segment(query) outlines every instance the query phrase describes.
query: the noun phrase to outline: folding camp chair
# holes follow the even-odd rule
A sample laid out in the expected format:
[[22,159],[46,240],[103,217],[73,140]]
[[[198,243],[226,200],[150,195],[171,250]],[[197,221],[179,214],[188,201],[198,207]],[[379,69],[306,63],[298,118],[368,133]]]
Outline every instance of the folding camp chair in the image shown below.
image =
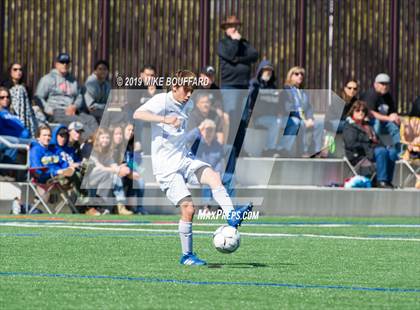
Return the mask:
[[56,200],[53,211],[57,214],[67,205],[73,213],[78,213],[78,212],[71,198],[71,187],[61,182],[60,178],[56,177],[49,180],[45,183],[38,183],[34,175],[36,171],[42,170],[46,170],[46,167],[34,167],[28,169],[28,184],[32,189],[37,199],[29,211],[30,214],[34,209],[41,205],[47,212],[51,214],[53,213],[50,208],[48,204],[51,198],[51,194],[56,194],[60,198]]
[[402,173],[400,173],[400,184],[403,186],[408,186],[409,183],[416,179],[419,180],[420,178],[420,157],[414,156],[415,152],[410,152],[408,148],[408,144],[412,146],[418,150],[417,153],[420,151],[420,117],[402,117],[401,120],[400,132],[401,140],[401,144],[405,146],[405,150],[401,158],[400,162],[402,163],[401,167],[405,166],[410,172],[410,174],[404,178]]
[[[370,180],[372,181],[375,179],[376,175],[376,167],[375,163],[371,162],[366,158],[364,158],[361,160],[355,165],[352,164],[347,157],[342,158],[344,161],[348,166],[354,175],[354,176],[359,175],[364,175],[363,170],[364,169],[369,168],[368,169],[373,171],[370,175]],[[370,168],[367,167],[370,165]]]

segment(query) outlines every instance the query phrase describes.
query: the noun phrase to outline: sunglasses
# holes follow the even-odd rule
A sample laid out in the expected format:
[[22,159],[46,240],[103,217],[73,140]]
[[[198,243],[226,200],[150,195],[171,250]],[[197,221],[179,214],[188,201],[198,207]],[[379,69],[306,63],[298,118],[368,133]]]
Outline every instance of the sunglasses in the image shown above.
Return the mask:
[[23,69],[21,68],[12,68],[12,70],[16,72],[17,71],[23,71]]
[[386,86],[390,85],[388,84],[390,83],[383,82],[379,82],[379,84]]
[[0,96],[0,100],[7,98],[8,99],[11,97],[7,96]]
[[293,72],[293,75],[299,76],[298,75],[304,76],[304,73],[302,72]]

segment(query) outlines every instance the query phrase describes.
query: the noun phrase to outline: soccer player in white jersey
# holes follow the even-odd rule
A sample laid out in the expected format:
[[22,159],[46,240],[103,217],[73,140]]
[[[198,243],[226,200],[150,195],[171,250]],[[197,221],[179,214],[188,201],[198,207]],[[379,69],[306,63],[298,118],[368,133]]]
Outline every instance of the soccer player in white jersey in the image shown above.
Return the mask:
[[181,217],[179,224],[179,230],[182,252],[180,263],[184,265],[206,265],[205,261],[200,259],[193,253],[192,232],[192,222],[195,211],[190,192],[186,184],[204,184],[210,186],[214,198],[221,207],[228,220],[228,224],[234,227],[239,227],[246,213],[252,211],[252,204],[234,209],[233,204],[221,181],[220,175],[216,172],[206,163],[193,158],[190,154],[186,144],[186,124],[189,117],[183,111],[183,107],[189,100],[193,90],[194,73],[182,69],[175,74],[176,82],[171,86],[172,90],[166,93],[157,94],[135,111],[133,118],[151,123],[152,135],[152,144],[151,149],[153,172],[161,188],[165,192],[168,199],[176,206],[180,207]]

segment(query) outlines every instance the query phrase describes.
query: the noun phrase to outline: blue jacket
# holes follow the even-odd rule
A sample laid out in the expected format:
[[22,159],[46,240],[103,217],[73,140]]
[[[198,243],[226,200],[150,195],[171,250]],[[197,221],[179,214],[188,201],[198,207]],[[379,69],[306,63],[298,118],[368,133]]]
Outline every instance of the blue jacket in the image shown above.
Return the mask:
[[13,137],[24,138],[30,138],[30,134],[28,129],[24,126],[19,117],[13,114],[8,110],[4,108],[0,110],[0,135],[13,136]]
[[30,168],[39,167],[47,167],[47,170],[38,170],[35,172],[37,181],[41,183],[45,183],[49,179],[57,175],[58,170],[64,169],[70,166],[69,164],[61,158],[59,153],[57,149],[52,145],[45,147],[36,141],[31,144],[30,153]]
[[67,127],[63,125],[59,125],[53,130],[52,137],[50,144],[50,145],[54,146],[57,150],[62,159],[63,160],[69,163],[78,162],[80,162],[80,160],[76,154],[76,150],[72,147],[68,145],[68,139],[66,142],[64,146],[59,146],[57,142],[57,137],[59,130],[63,128],[67,128]]

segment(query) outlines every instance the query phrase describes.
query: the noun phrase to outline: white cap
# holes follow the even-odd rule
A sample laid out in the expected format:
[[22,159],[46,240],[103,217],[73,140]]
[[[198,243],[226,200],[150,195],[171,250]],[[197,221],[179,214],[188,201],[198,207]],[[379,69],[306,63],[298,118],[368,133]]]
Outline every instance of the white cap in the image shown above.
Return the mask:
[[390,83],[391,81],[391,79],[389,75],[385,73],[381,73],[377,75],[375,79],[375,83]]

